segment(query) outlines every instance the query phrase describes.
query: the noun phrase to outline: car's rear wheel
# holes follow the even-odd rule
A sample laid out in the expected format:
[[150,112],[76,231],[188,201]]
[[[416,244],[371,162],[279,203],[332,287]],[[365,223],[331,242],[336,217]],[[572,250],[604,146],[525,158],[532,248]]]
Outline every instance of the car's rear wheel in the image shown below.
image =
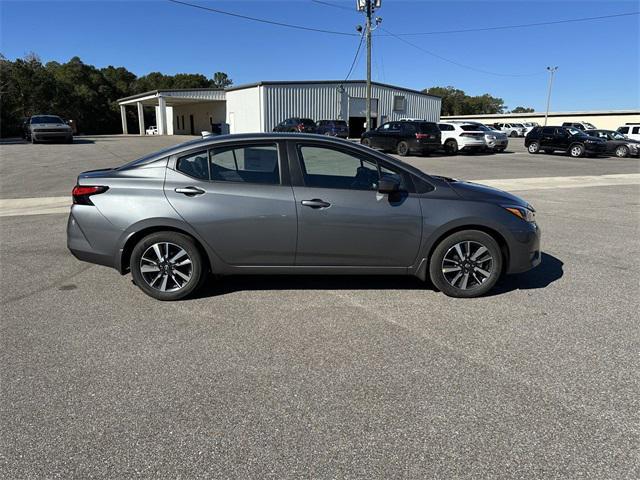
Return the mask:
[[150,296],[159,300],[178,300],[186,297],[200,287],[206,277],[202,254],[192,238],[183,234],[169,231],[150,234],[139,241],[132,251],[130,262],[131,273],[136,284],[141,290]]
[[509,136],[512,137],[518,137],[518,133],[514,131],[512,131]]
[[495,239],[486,233],[478,230],[465,230],[453,234],[443,240],[435,249],[430,260],[430,278],[434,285],[447,296],[461,298],[471,298],[483,295],[493,287],[499,278],[502,271],[503,258],[501,250]]
[[574,158],[582,157],[583,156],[585,152],[585,148],[581,145],[579,144],[575,144],[570,147],[569,152],[570,156]]
[[368,147],[371,147],[371,140],[369,138],[365,138],[361,140],[361,144]]
[[400,141],[397,145],[396,150],[398,155],[400,156],[404,156],[408,155],[409,151],[409,146],[407,142],[405,141]]
[[621,145],[616,148],[615,153],[616,157],[620,158],[624,158],[628,156],[629,154],[629,150],[627,146]]
[[535,141],[532,141],[527,148],[528,152],[532,154],[536,154],[539,153],[540,149],[540,145],[539,142]]
[[445,141],[444,148],[446,154],[452,155],[456,154],[458,151],[458,145],[456,141],[452,139]]

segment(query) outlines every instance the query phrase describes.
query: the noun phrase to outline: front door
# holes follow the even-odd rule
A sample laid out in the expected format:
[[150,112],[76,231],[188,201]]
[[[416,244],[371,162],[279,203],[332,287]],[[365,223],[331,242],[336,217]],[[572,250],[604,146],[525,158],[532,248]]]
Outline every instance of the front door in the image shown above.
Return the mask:
[[349,147],[331,147],[311,142],[297,142],[289,151],[296,154],[298,161],[294,166],[300,169],[300,184],[293,187],[298,215],[298,245],[295,265],[306,266],[345,266],[408,267],[414,263],[418,253],[422,231],[422,217],[419,199],[405,193],[392,198],[387,194],[378,194],[377,185],[380,175],[394,175],[407,186],[406,175],[393,166],[379,164],[376,158]]
[[281,159],[285,158],[279,145],[273,142],[252,142],[218,147],[189,153],[169,161],[173,168],[167,169],[165,184],[165,193],[172,206],[201,236],[222,261],[230,265],[251,266],[279,266],[294,265],[297,233],[297,217],[292,188],[281,181],[283,169]]

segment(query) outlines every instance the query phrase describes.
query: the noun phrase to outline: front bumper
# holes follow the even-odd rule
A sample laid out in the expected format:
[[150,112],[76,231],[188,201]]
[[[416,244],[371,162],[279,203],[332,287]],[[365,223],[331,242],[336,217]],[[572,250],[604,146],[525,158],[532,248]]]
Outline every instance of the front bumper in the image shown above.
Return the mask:
[[541,263],[541,234],[540,229],[536,223],[531,223],[521,230],[511,231],[512,237],[512,241],[508,243],[509,253],[509,260],[506,272],[509,274],[525,272],[535,267]]
[[73,133],[70,131],[50,131],[52,132],[44,131],[35,131],[31,133],[32,138],[37,141],[64,140],[69,140],[73,138]]

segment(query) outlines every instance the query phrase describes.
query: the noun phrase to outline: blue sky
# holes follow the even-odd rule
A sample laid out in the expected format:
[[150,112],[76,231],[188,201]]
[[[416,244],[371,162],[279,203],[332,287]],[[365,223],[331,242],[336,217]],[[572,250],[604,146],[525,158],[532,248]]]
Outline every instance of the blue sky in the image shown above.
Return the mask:
[[[266,25],[211,13],[163,1],[52,1],[2,1],[0,51],[11,60],[33,51],[44,60],[66,61],[76,55],[95,66],[123,66],[140,76],[151,71],[202,73],[210,77],[216,71],[226,71],[237,85],[261,80],[344,79],[355,53],[359,37],[334,36]],[[391,37],[381,37],[382,29],[374,33],[373,80],[414,88],[451,85],[473,94],[489,93],[503,98],[510,108],[520,105],[544,110],[548,77],[544,67],[558,64],[551,109],[555,111],[640,108],[640,16],[631,16],[596,21],[494,31],[404,37],[409,41],[450,60],[483,70],[518,76],[492,75],[454,65],[418,50]],[[413,1],[385,0],[377,14],[383,18],[382,27],[393,33],[436,31],[531,23],[640,11],[640,3],[634,0],[464,1]],[[355,0],[322,0],[345,8],[334,8],[303,0],[277,1],[186,1],[251,16],[331,30],[353,32],[364,19],[354,10]],[[362,53],[352,78],[365,78],[365,57]]]

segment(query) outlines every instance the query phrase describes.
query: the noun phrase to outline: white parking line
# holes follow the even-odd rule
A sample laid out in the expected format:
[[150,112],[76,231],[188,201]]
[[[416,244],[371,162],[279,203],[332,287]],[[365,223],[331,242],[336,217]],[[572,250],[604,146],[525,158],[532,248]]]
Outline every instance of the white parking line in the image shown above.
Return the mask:
[[[542,177],[505,179],[495,179],[473,180],[473,182],[490,186],[503,190],[510,191],[540,190],[574,188],[631,185],[640,185],[640,174],[610,174],[612,175],[588,176]],[[27,198],[17,199],[0,199],[0,217],[36,215],[53,214],[68,214],[72,199],[68,196],[56,197]]]

